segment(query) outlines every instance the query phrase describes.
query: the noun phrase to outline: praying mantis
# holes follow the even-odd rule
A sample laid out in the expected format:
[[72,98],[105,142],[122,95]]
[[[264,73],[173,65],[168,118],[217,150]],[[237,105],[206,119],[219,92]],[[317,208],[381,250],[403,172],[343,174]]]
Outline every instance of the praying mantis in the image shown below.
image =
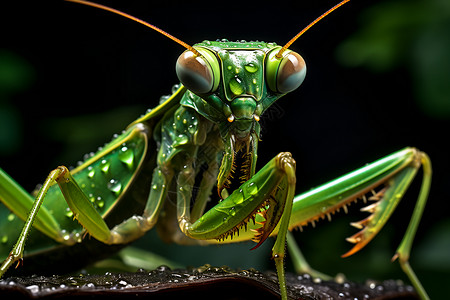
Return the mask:
[[[181,230],[172,238],[188,243],[198,240],[202,243],[231,242],[254,239],[258,247],[269,236],[277,233],[273,254],[279,276],[282,297],[287,298],[284,286],[284,247],[286,230],[330,217],[338,207],[345,209],[347,204],[375,190],[372,200],[379,201],[365,209],[373,216],[353,225],[364,231],[348,239],[357,245],[349,254],[357,251],[373,238],[364,227],[373,227],[377,233],[386,221],[379,221],[385,212],[391,213],[422,163],[426,175],[411,226],[398,251],[401,263],[409,277],[415,278],[407,260],[413,237],[425,203],[431,174],[431,164],[426,154],[413,148],[406,148],[304,194],[295,195],[295,161],[290,153],[282,152],[260,170],[256,171],[256,158],[259,147],[259,121],[265,111],[281,96],[296,89],[302,82],[306,72],[304,60],[287,46],[285,50],[273,43],[253,42],[231,42],[223,40],[202,42],[188,48],[177,63],[177,72],[182,84],[164,103],[132,123],[125,132],[72,171],[74,177],[63,167],[57,168],[50,174],[37,198],[43,201],[43,206],[53,197],[65,206],[56,183],[60,186],[72,214],[87,230],[66,231],[64,235],[54,231],[55,225],[50,213],[40,212],[33,215],[35,228],[62,243],[82,243],[84,233],[106,243],[127,243],[137,238],[156,224],[169,184],[175,184],[178,204],[177,219]],[[144,215],[131,218],[111,233],[95,211],[101,207],[90,204],[90,192],[83,192],[88,186],[84,179],[97,179],[98,174],[109,175],[115,167],[122,170],[104,182],[108,195],[113,201],[125,199],[131,185],[142,179],[150,180]],[[26,219],[32,202],[6,174],[2,174],[3,202],[10,210],[22,219]],[[149,128],[156,136],[157,148],[151,150],[157,157],[146,176],[139,177],[147,161],[147,140],[151,140],[151,134],[146,137]],[[217,176],[217,192],[222,200],[212,209],[205,213],[205,205]],[[196,175],[203,171],[200,192],[194,196],[193,209],[189,204]],[[275,75],[285,69],[284,57],[299,64],[286,67],[296,72],[281,79]],[[204,74],[190,72],[200,56],[200,69],[206,66]],[[411,281],[426,299],[426,294],[417,279]],[[14,256],[2,266],[4,271],[17,260]],[[21,199],[24,208],[15,207],[16,199]],[[117,179],[121,172],[129,175],[128,179]],[[117,166],[112,167],[109,155],[113,155]],[[250,75],[244,78],[237,75],[244,70]],[[233,174],[238,172],[240,182],[235,183]],[[22,235],[23,241],[16,244],[22,247],[27,233]],[[138,223],[142,223],[142,230],[134,230]],[[34,223],[28,220],[28,228]],[[167,134],[172,130],[178,134]],[[206,155],[211,148],[213,154]],[[111,211],[105,209],[104,215]]]

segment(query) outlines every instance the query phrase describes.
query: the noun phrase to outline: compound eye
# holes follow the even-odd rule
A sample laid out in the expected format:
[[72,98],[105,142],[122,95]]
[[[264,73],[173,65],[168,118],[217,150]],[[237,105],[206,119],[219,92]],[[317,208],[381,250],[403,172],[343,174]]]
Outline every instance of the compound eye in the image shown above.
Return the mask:
[[275,92],[284,94],[292,91],[298,88],[302,83],[306,75],[306,65],[304,59],[300,55],[293,51],[288,52],[280,59],[276,58],[275,56],[279,49],[274,49],[277,51],[272,51],[269,55],[267,63],[267,76],[269,87]]
[[213,68],[208,60],[207,56],[200,56],[196,55],[191,51],[187,50],[180,55],[177,61],[176,66],[176,72],[178,77],[182,84],[194,93],[203,94],[209,93],[214,91],[217,87],[215,83],[216,82],[214,73]]
[[282,59],[278,72],[277,77],[277,88],[280,93],[287,93],[292,91],[298,88],[302,83],[306,75],[306,66],[305,62],[302,57],[298,54],[294,52],[290,52],[287,56]]

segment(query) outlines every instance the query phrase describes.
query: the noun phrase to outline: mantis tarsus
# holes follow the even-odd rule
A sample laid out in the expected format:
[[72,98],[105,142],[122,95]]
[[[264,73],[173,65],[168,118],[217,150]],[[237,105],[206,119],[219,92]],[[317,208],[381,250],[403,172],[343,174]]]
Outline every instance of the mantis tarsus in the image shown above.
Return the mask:
[[[338,208],[345,208],[347,203],[359,198],[366,199],[365,194],[376,189],[373,199],[378,203],[367,208],[372,217],[352,225],[361,229],[367,226],[375,231],[372,236],[366,229],[348,239],[357,246],[349,254],[358,251],[379,231],[402,196],[420,165],[424,165],[426,175],[416,212],[399,250],[401,264],[424,299],[426,294],[407,263],[412,240],[426,200],[431,170],[427,155],[413,148],[406,148],[316,189],[294,197],[295,178],[295,161],[289,153],[282,152],[260,170],[256,170],[256,157],[258,145],[260,117],[268,107],[284,94],[294,90],[302,83],[306,70],[303,58],[289,49],[289,43],[283,48],[272,43],[252,42],[207,41],[192,46],[181,43],[187,49],[178,60],[177,73],[185,87],[181,87],[161,105],[132,123],[125,132],[73,171],[75,180],[64,166],[52,171],[37,197],[46,207],[53,198],[58,205],[66,205],[55,182],[60,186],[72,214],[88,231],[83,231],[76,223],[67,226],[67,231],[58,230],[63,224],[43,208],[37,213],[30,214],[35,220],[34,225],[38,230],[61,243],[74,244],[82,241],[85,233],[107,244],[127,243],[139,237],[156,223],[169,187],[176,189],[178,206],[176,214],[180,227],[178,234],[171,238],[183,243],[215,243],[254,239],[258,246],[270,235],[278,233],[273,252],[279,277],[282,298],[287,298],[284,286],[283,263],[286,230],[313,222],[321,218],[328,218]],[[109,214],[108,206],[95,201],[99,197],[130,201],[131,183],[133,189],[148,187],[138,197],[147,199],[144,213],[131,218],[111,231],[96,210]],[[7,207],[22,219],[26,219],[33,200],[2,171],[0,196]],[[30,218],[13,251],[2,267],[2,274],[21,257],[25,240],[33,222]],[[217,174],[217,192],[223,200],[205,214],[205,205]],[[201,173],[200,190],[191,209],[192,187]],[[149,130],[155,135],[157,149],[151,148]],[[105,190],[96,195],[90,179]],[[99,174],[108,175],[107,181],[98,179]],[[391,188],[378,188],[382,184]],[[147,158],[147,153],[157,158]],[[36,211],[41,203],[36,201]],[[234,175],[241,182],[235,183]],[[206,154],[211,149],[212,155]]]

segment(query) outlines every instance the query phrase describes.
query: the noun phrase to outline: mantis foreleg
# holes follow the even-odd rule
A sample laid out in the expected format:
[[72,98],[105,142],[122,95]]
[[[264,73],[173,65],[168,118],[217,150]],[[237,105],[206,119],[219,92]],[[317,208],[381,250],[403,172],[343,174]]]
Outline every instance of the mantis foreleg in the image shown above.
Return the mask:
[[195,239],[213,239],[222,240],[239,234],[239,229],[247,226],[247,222],[258,217],[256,223],[261,226],[254,230],[255,235],[253,240],[258,243],[254,248],[258,247],[271,233],[278,226],[278,235],[272,250],[272,256],[275,261],[283,300],[286,299],[286,289],[284,275],[284,264],[286,233],[288,229],[293,198],[295,191],[295,163],[290,153],[280,153],[252,177],[225,199],[208,211],[194,223],[191,222],[189,212],[189,201],[191,193],[188,187],[192,184],[192,168],[187,167],[185,172],[181,172],[178,180],[179,188],[178,193],[179,217],[180,229],[188,236]]

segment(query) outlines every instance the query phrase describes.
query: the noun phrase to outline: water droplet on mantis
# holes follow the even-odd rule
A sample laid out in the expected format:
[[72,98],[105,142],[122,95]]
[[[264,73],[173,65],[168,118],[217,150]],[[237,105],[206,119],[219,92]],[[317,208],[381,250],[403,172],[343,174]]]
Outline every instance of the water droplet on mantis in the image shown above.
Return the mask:
[[179,134],[177,138],[176,139],[176,144],[181,145],[187,144],[189,140],[187,136],[183,134]]
[[174,93],[179,89],[180,85],[178,84],[174,84],[171,89],[172,95]]
[[129,167],[129,168],[133,168],[134,156],[133,150],[125,146],[123,147],[122,147],[119,154],[118,155],[119,160]]
[[95,204],[100,208],[102,208],[103,207],[105,203],[103,199],[99,196],[98,198],[97,196],[96,202]]
[[68,240],[70,239],[70,235],[66,230],[62,230],[61,233],[63,240],[67,241]]
[[235,216],[236,212],[236,211],[235,207],[231,207],[229,211],[229,213],[231,216]]
[[7,221],[11,221],[10,222],[14,220],[16,216],[12,213],[10,213],[7,218],[9,220]]
[[244,67],[246,71],[250,73],[254,73],[258,70],[258,66],[253,63],[250,63],[244,66]]
[[229,83],[229,87],[231,91],[234,95],[241,95],[244,91],[244,89],[241,84],[242,81],[241,80],[238,76],[235,76],[235,77],[231,79]]
[[192,124],[188,126],[188,131],[190,134],[194,134],[196,130],[196,129]]
[[105,159],[101,161],[101,171],[104,173],[108,173],[110,166],[111,165],[110,162]]
[[73,212],[69,209],[71,208],[66,208],[66,212],[65,213],[66,217],[71,218],[73,217]]
[[91,192],[88,196],[89,200],[92,202],[96,201],[95,200],[94,196]]
[[112,178],[108,184],[108,188],[117,196],[120,195],[122,188],[122,184],[117,180],[113,179]]
[[253,182],[252,182],[247,185],[243,186],[243,191],[245,194],[246,195],[256,195],[258,193],[258,189],[257,185]]
[[88,171],[88,176],[89,178],[93,178],[95,174],[95,169],[91,166],[89,166],[88,169],[89,173]]

